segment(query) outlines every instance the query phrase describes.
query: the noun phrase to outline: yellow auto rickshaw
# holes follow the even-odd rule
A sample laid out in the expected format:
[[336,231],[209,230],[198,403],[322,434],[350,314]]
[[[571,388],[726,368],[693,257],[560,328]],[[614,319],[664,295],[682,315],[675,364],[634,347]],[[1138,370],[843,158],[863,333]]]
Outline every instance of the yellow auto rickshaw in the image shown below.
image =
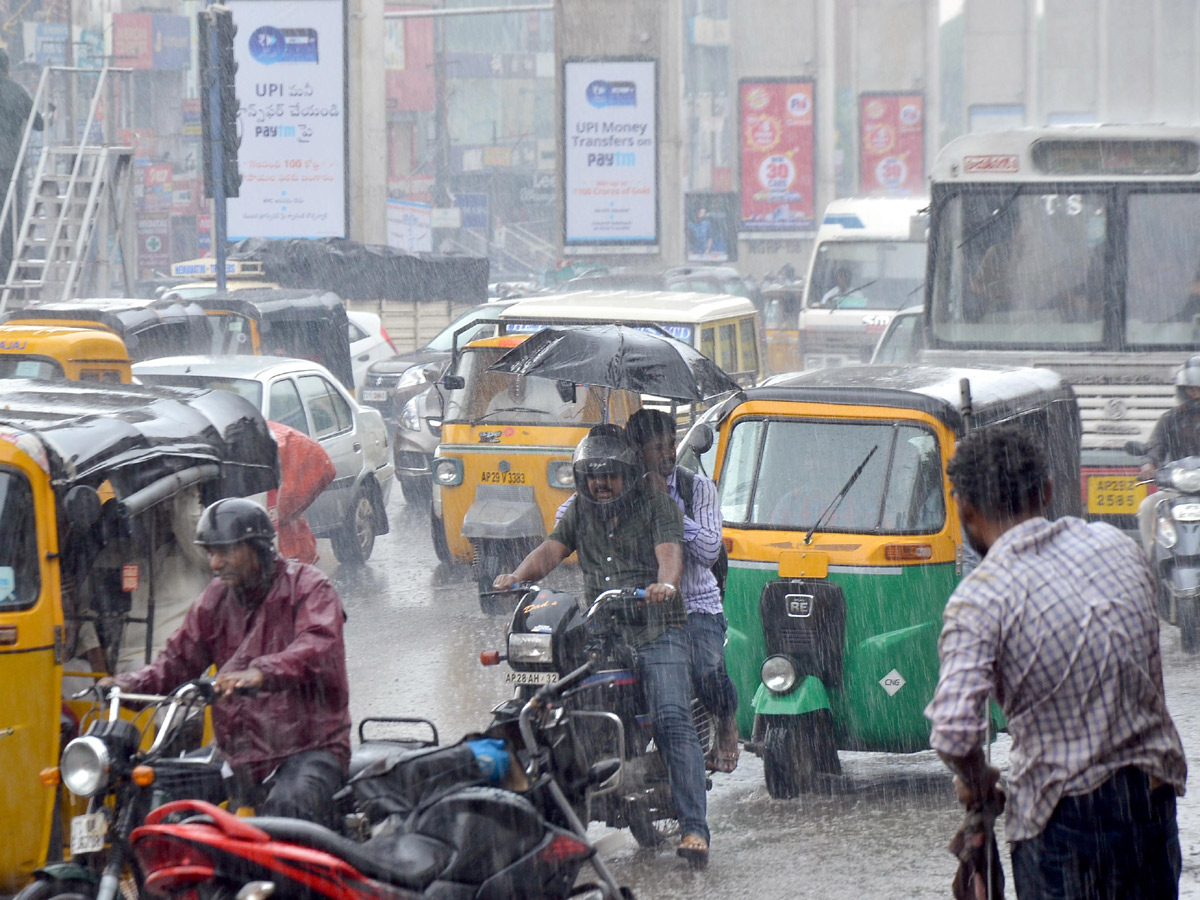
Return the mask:
[[[481,591],[490,591],[495,576],[511,569],[554,528],[556,511],[574,490],[572,452],[591,426],[606,421],[622,425],[641,404],[638,394],[530,376],[518,376],[488,370],[491,365],[530,336],[521,334],[475,340],[456,352],[452,372],[441,383],[447,390],[440,443],[433,462],[432,530],[435,549],[442,560],[473,564],[475,579]],[[481,596],[481,604],[489,613],[509,611],[490,597]]]
[[127,384],[131,382],[131,360],[124,344],[119,337],[105,329],[62,326],[47,324],[0,324],[0,377],[17,377],[50,380],[64,379],[68,380]]
[[[92,651],[77,667],[84,676],[96,661],[111,672],[119,658],[132,605],[144,598],[142,661],[149,661],[157,601],[169,588],[158,567],[172,556],[176,537],[166,510],[177,495],[194,490],[202,504],[224,496],[251,496],[279,485],[277,449],[261,413],[242,398],[223,391],[176,391],[128,385],[57,384],[23,379],[0,379],[4,407],[0,412],[0,685],[0,892],[16,891],[48,860],[60,860],[70,825],[61,819],[55,786],[39,781],[40,770],[58,765],[61,740],[71,737],[76,724],[63,694],[68,660],[85,649]],[[70,880],[72,863],[52,863]]]

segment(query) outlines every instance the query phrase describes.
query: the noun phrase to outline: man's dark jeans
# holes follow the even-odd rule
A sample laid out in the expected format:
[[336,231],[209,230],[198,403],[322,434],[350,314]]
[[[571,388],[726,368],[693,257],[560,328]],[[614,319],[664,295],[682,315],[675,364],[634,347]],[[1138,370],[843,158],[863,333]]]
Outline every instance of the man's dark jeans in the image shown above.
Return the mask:
[[1166,785],[1151,791],[1148,777],[1140,770],[1130,767],[1118,771],[1094,792],[1060,800],[1045,830],[1038,837],[1014,843],[1012,853],[1014,882],[1019,900],[1170,900],[1177,897],[1181,865],[1174,790]]
[[257,815],[304,819],[329,827],[336,825],[333,795],[344,785],[345,777],[341,764],[333,753],[325,750],[313,750],[296,754],[281,764],[258,789],[267,795],[257,806]]

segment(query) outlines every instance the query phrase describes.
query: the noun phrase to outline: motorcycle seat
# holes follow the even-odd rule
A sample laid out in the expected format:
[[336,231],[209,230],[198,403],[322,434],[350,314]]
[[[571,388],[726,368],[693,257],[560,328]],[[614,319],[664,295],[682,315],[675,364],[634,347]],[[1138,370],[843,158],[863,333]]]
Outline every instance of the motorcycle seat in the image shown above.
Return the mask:
[[298,845],[326,852],[343,860],[368,878],[410,890],[422,890],[430,885],[451,862],[455,855],[454,849],[440,840],[416,833],[394,833],[360,844],[317,824],[302,820],[279,817],[255,817],[245,821],[264,831],[274,840]]
[[410,746],[390,741],[365,741],[353,749],[349,765],[349,779],[353,778],[375,762],[401,753],[412,748]]

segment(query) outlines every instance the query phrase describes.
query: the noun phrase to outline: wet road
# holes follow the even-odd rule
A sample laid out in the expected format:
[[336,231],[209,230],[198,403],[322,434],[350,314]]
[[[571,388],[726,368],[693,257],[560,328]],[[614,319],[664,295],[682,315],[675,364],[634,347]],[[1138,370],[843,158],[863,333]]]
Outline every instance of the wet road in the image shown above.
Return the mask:
[[[603,852],[619,878],[642,898],[702,897],[706,900],[867,897],[947,898],[955,862],[945,848],[959,820],[948,775],[931,752],[908,755],[841,753],[844,775],[828,784],[825,792],[790,801],[773,801],[766,792],[758,759],[745,753],[736,773],[716,776],[709,797],[709,823],[714,836],[709,869],[693,874],[672,853],[640,852],[630,835],[593,825],[593,836],[604,839]],[[354,722],[368,715],[423,715],[435,720],[446,743],[486,724],[490,708],[511,693],[502,683],[502,668],[482,668],[477,660],[481,649],[501,647],[504,621],[481,613],[468,570],[438,565],[430,543],[427,511],[407,506],[396,489],[389,508],[393,533],[380,537],[368,566],[356,571],[338,567],[326,542],[321,543],[322,567],[331,573],[348,611],[347,647]],[[1180,826],[1184,865],[1180,897],[1200,898],[1200,774],[1200,659],[1181,655],[1177,629],[1162,627],[1168,703],[1193,764],[1193,793],[1180,801]],[[994,759],[1004,768],[1008,738],[1000,737]],[[1008,896],[1015,897],[1009,877]]]

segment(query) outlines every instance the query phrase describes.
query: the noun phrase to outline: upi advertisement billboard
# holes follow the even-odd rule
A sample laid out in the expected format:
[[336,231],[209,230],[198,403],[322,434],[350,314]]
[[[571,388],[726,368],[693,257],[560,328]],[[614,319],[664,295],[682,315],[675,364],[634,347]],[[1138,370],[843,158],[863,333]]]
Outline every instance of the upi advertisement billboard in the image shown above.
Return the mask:
[[577,250],[585,247],[637,249],[655,250],[659,239],[657,164],[656,62],[650,60],[609,59],[563,62],[563,200],[564,246]]

